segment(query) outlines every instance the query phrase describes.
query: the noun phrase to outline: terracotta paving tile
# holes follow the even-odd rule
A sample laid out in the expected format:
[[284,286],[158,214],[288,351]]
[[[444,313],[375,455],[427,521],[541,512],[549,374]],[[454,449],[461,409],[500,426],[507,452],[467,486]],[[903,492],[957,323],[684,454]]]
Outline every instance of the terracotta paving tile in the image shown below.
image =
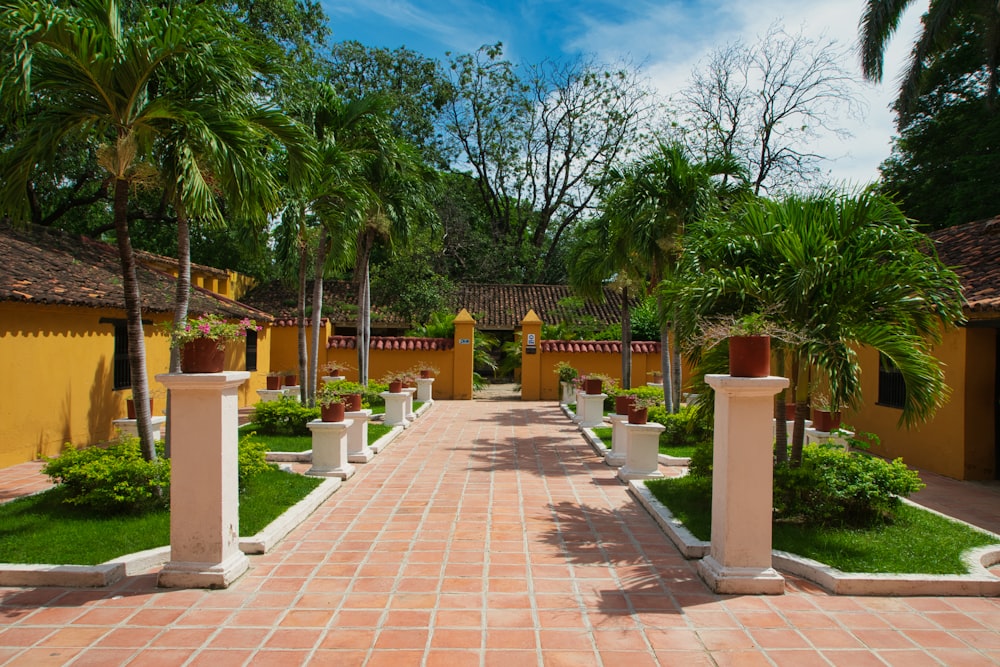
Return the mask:
[[427,651],[424,665],[427,667],[477,667],[481,664],[482,656],[481,651],[461,650],[432,650]]
[[488,650],[484,651],[484,659],[483,664],[487,667],[536,667],[538,663],[537,651],[502,649],[498,650]]
[[369,649],[374,643],[375,636],[378,631],[374,628],[359,628],[357,629],[334,629],[329,631],[324,634],[319,644],[320,647],[326,649]]
[[755,651],[747,650],[729,650],[725,651],[717,651],[712,653],[712,657],[719,667],[763,667],[771,665],[767,657]]
[[165,629],[150,643],[153,647],[166,649],[171,647],[194,648],[201,646],[214,634],[216,628],[204,628],[174,627]]
[[790,649],[791,650],[782,649],[778,650],[768,650],[765,655],[779,667],[828,667],[829,664],[819,651],[810,650]]
[[698,630],[697,634],[704,647],[710,651],[733,650],[751,648],[755,645],[751,636],[747,632],[740,630],[731,630],[719,629],[717,630]]
[[26,650],[5,663],[5,667],[60,667],[70,661],[82,651],[78,648],[54,649],[45,649],[37,648]]
[[522,629],[494,629],[487,629],[486,636],[486,649],[508,649],[512,650],[521,649],[535,649],[539,643],[534,630]]
[[161,628],[120,627],[118,628],[113,628],[104,635],[96,644],[96,646],[103,647],[120,647],[118,648],[130,647],[135,648],[144,646],[148,644],[161,633]]
[[822,655],[835,666],[840,667],[882,667],[883,663],[881,659],[876,655],[867,651],[849,650],[823,650]]
[[878,657],[892,667],[937,667],[941,664],[934,658],[926,652],[922,650],[888,650],[877,652]]
[[[134,648],[111,648],[107,649],[101,648],[92,648],[80,652],[72,663],[76,667],[112,667],[128,664],[136,652]],[[0,653],[0,664],[4,660],[4,656]]]
[[374,651],[365,663],[366,667],[418,667],[423,663],[424,650],[394,650],[384,650]]
[[436,629],[431,638],[431,647],[443,649],[480,649],[483,643],[483,632],[479,629]]
[[375,648],[380,650],[387,649],[407,649],[424,648],[427,643],[429,632],[425,629],[387,629],[381,631],[376,638]]

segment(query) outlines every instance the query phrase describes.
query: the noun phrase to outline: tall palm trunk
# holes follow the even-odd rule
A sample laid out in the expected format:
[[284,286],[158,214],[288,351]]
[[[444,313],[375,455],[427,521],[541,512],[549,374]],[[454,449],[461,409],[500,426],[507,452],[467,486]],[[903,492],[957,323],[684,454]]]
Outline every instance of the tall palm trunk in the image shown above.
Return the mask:
[[809,401],[808,384],[805,385],[806,390],[802,391],[803,384],[800,376],[804,371],[802,364],[802,357],[796,353],[793,357],[791,373],[795,396],[796,406],[792,437],[792,445],[789,460],[791,465],[797,468],[801,463],[804,438],[805,421],[808,417]]
[[307,370],[308,362],[306,332],[306,287],[308,262],[307,243],[304,238],[300,238],[299,259],[299,280],[297,318],[298,336],[298,376],[300,387],[300,400],[303,405],[308,405],[307,388]]
[[681,404],[682,382],[682,363],[680,349],[676,339],[676,332],[674,331],[670,338],[672,349],[671,355],[672,359],[672,366],[671,370],[672,374],[671,388],[672,394],[672,401],[674,408],[674,412],[679,412]]
[[315,404],[315,394],[318,378],[318,363],[320,348],[322,310],[324,285],[323,281],[326,259],[329,249],[329,241],[326,226],[320,228],[320,235],[314,267],[314,280],[312,300],[313,307],[312,318],[311,362],[309,366],[308,393],[310,407]]
[[670,328],[665,316],[665,312],[662,299],[662,295],[657,294],[657,310],[662,322],[660,332],[661,354],[661,374],[663,381],[663,385],[664,403],[667,413],[674,413],[672,382],[672,358],[670,352]]
[[632,360],[632,351],[631,347],[632,339],[632,335],[629,304],[629,294],[627,285],[622,288],[622,312],[621,316],[622,324],[622,369],[621,373],[622,379],[622,387],[630,390],[632,382],[631,374]]
[[128,195],[129,181],[117,177],[114,182],[114,198],[113,202],[114,220],[119,254],[122,267],[124,296],[127,322],[127,338],[133,398],[136,412],[137,426],[141,449],[144,459],[151,461],[156,459],[155,444],[149,404],[149,392],[141,308],[141,297],[135,259],[130,239],[127,216],[128,212]]
[[[773,412],[775,423],[775,459],[777,463],[785,463],[788,459],[788,451],[787,424],[785,412],[786,394],[788,390],[784,389],[775,395],[774,400]],[[777,357],[776,372],[778,376],[783,376],[785,372],[785,356],[784,351],[779,351]]]
[[[174,204],[177,212],[178,238],[178,274],[175,287],[175,304],[173,320],[173,331],[183,326],[188,316],[191,284],[190,234],[187,214],[182,202],[178,201]],[[166,426],[165,452],[168,459],[171,454],[171,393],[168,388],[166,402],[167,421]],[[181,373],[180,348],[175,346],[170,346],[169,373]]]
[[359,382],[367,387],[369,379],[369,349],[371,337],[370,318],[370,274],[369,270],[370,256],[374,240],[374,234],[370,229],[363,233],[354,279],[359,283],[356,345],[358,356]]

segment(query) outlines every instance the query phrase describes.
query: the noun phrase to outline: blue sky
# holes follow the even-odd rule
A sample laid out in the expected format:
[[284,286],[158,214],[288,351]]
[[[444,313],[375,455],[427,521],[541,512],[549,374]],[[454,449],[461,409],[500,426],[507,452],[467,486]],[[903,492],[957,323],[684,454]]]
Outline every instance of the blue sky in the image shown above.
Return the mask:
[[[486,43],[504,42],[505,54],[514,61],[537,62],[544,58],[594,54],[606,62],[625,58],[640,65],[662,96],[674,95],[685,86],[693,68],[710,50],[737,40],[753,43],[777,20],[791,33],[801,28],[808,36],[834,38],[846,47],[854,45],[864,0],[760,0],[750,3],[725,0],[634,0],[625,4],[603,0],[532,0],[488,2],[477,0],[322,0],[335,40],[353,39],[372,46],[394,48],[402,45],[432,57],[443,58],[446,52],[469,52]],[[877,165],[888,155],[893,127],[888,107],[895,95],[895,80],[919,26],[919,17],[927,3],[909,9],[887,53],[886,82],[878,86],[867,84],[859,89],[868,106],[864,119],[844,118],[841,124],[855,136],[845,140],[830,136],[811,148],[831,158],[823,167],[832,182],[866,183],[877,178]],[[857,60],[852,50],[845,67],[858,72]]]

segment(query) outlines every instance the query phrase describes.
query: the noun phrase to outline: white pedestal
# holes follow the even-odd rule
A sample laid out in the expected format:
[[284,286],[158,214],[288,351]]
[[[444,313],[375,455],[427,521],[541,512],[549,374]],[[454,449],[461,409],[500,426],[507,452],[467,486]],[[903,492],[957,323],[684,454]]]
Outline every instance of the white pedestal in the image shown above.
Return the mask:
[[[789,443],[791,441],[794,425],[794,420],[786,420],[786,432]],[[772,419],[772,431],[773,437],[776,437],[777,420]],[[811,428],[812,420],[805,420],[804,425],[807,435],[810,428]]]
[[408,396],[405,392],[396,393],[388,392],[383,392],[379,394],[385,401],[385,407],[384,424],[391,427],[400,426],[405,428],[409,426],[410,422],[407,417],[406,407]]
[[560,404],[567,405],[574,402],[574,386],[572,382],[563,381],[559,383],[561,388],[560,399]]
[[582,393],[578,395],[577,412],[580,419],[579,423],[581,428],[592,428],[603,425],[604,409],[603,411],[604,401],[608,396],[605,394],[590,394]]
[[434,382],[434,378],[418,378],[416,381],[417,385],[416,392],[416,400],[426,403],[433,403],[432,392],[432,386]]
[[256,392],[260,398],[260,402],[268,402],[280,400],[285,395],[285,391],[282,389],[277,390],[259,389]]
[[849,449],[848,439],[854,437],[854,432],[843,430],[839,430],[836,432],[829,432],[819,431],[808,426],[805,430],[805,444],[824,444],[830,442],[839,445],[845,449]]
[[346,376],[339,375],[337,376],[322,376],[321,379],[323,383],[329,383],[346,380]]
[[619,479],[626,481],[637,479],[653,479],[662,478],[663,474],[659,471],[658,454],[659,435],[665,430],[664,426],[658,423],[636,424],[630,424],[626,421],[621,425],[624,430],[626,457],[625,463],[618,471],[617,475]]
[[625,415],[614,414],[609,416],[612,426],[612,446],[605,455],[605,463],[610,466],[615,467],[620,467],[624,465],[627,457],[626,440],[626,435],[624,425],[629,417]]
[[579,424],[582,420],[581,411],[581,397],[585,395],[581,389],[574,388],[574,400],[576,405],[576,409],[574,414],[573,421]]
[[[136,419],[117,419],[112,422],[114,426],[126,434],[133,437],[138,437],[138,428]],[[166,423],[166,416],[152,416],[151,420],[154,434],[159,434],[163,425]]]
[[415,387],[406,387],[401,390],[407,397],[405,411],[406,418],[410,421],[416,420],[416,416],[413,408],[414,396],[417,390]]
[[294,386],[286,386],[281,390],[285,396],[289,397],[297,401],[301,401],[300,390],[300,385],[296,385]]
[[170,541],[170,560],[159,573],[158,586],[170,587],[225,588],[247,570],[249,561],[239,548],[238,483],[238,388],[251,376],[247,371],[233,371],[207,374],[159,374],[155,378],[171,391],[172,434]]
[[324,422],[320,420],[312,420],[306,425],[312,433],[312,467],[304,474],[312,476],[335,477],[342,479],[349,479],[355,472],[355,467],[348,462],[347,451],[347,431],[353,424],[353,420],[346,420],[339,422]]
[[716,390],[711,545],[710,555],[698,562],[698,573],[714,592],[725,594],[783,594],[785,580],[771,565],[773,454],[772,424],[773,396],[790,382],[784,377],[738,378],[727,375],[706,375],[706,382]]
[[368,446],[368,426],[369,418],[372,412],[370,409],[358,411],[349,411],[345,413],[345,419],[353,422],[347,431],[347,460],[351,463],[367,463],[375,456],[375,452]]

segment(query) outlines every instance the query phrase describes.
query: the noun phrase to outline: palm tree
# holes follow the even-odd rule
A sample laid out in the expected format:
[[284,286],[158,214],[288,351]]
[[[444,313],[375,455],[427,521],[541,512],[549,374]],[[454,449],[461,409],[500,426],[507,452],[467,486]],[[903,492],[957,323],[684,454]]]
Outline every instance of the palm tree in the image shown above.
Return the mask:
[[[987,77],[987,98],[992,101],[996,99],[1000,76],[1000,5],[994,0],[932,0],[923,19],[923,31],[914,45],[906,71],[901,78],[901,85],[896,107],[905,115],[919,96],[922,77],[929,62],[946,51],[965,36],[958,24],[963,20],[971,19],[977,26],[983,66]],[[859,45],[864,76],[870,80],[880,82],[884,73],[884,53],[888,41],[898,27],[902,14],[912,4],[912,0],[867,0],[861,21]]]
[[[717,176],[738,176],[740,172],[735,160],[692,161],[684,147],[676,143],[664,144],[660,143],[655,151],[625,171],[616,187],[607,198],[603,207],[609,230],[608,234],[609,260],[621,270],[627,269],[630,274],[643,276],[650,290],[673,273],[686,227],[705,216],[742,187],[742,180],[724,184]],[[681,383],[680,353],[671,334],[672,315],[668,304],[658,297],[661,325],[662,365],[665,403],[669,411],[679,410]]]
[[749,203],[727,218],[705,223],[692,232],[682,263],[676,294],[682,336],[693,341],[700,323],[714,315],[762,312],[790,336],[785,348],[791,362],[789,374],[797,404],[791,459],[794,465],[801,460],[804,421],[809,409],[811,385],[818,380],[828,387],[835,406],[858,407],[862,399],[856,348],[866,346],[882,353],[902,374],[908,391],[900,423],[910,425],[929,417],[947,395],[941,363],[932,355],[932,346],[940,341],[942,329],[962,321],[962,298],[957,275],[940,263],[929,240],[914,228],[891,199],[870,189],[855,194],[831,192],[790,197],[778,202],[762,200]]
[[157,171],[151,159],[154,146],[178,126],[191,126],[200,111],[182,88],[163,85],[172,75],[186,70],[197,72],[219,44],[227,44],[231,38],[213,7],[194,2],[150,6],[127,23],[122,21],[116,0],[83,0],[65,5],[39,0],[4,3],[0,11],[0,28],[6,42],[2,52],[13,58],[0,73],[0,90],[4,103],[22,108],[31,94],[48,105],[27,122],[22,138],[0,159],[0,206],[15,220],[27,219],[26,184],[35,165],[57,152],[66,141],[89,137],[100,143],[98,158],[101,166],[109,172],[113,193],[112,214],[122,268],[130,364],[142,452],[147,459],[156,458],[149,407],[140,293],[128,225],[129,190],[152,180]]

